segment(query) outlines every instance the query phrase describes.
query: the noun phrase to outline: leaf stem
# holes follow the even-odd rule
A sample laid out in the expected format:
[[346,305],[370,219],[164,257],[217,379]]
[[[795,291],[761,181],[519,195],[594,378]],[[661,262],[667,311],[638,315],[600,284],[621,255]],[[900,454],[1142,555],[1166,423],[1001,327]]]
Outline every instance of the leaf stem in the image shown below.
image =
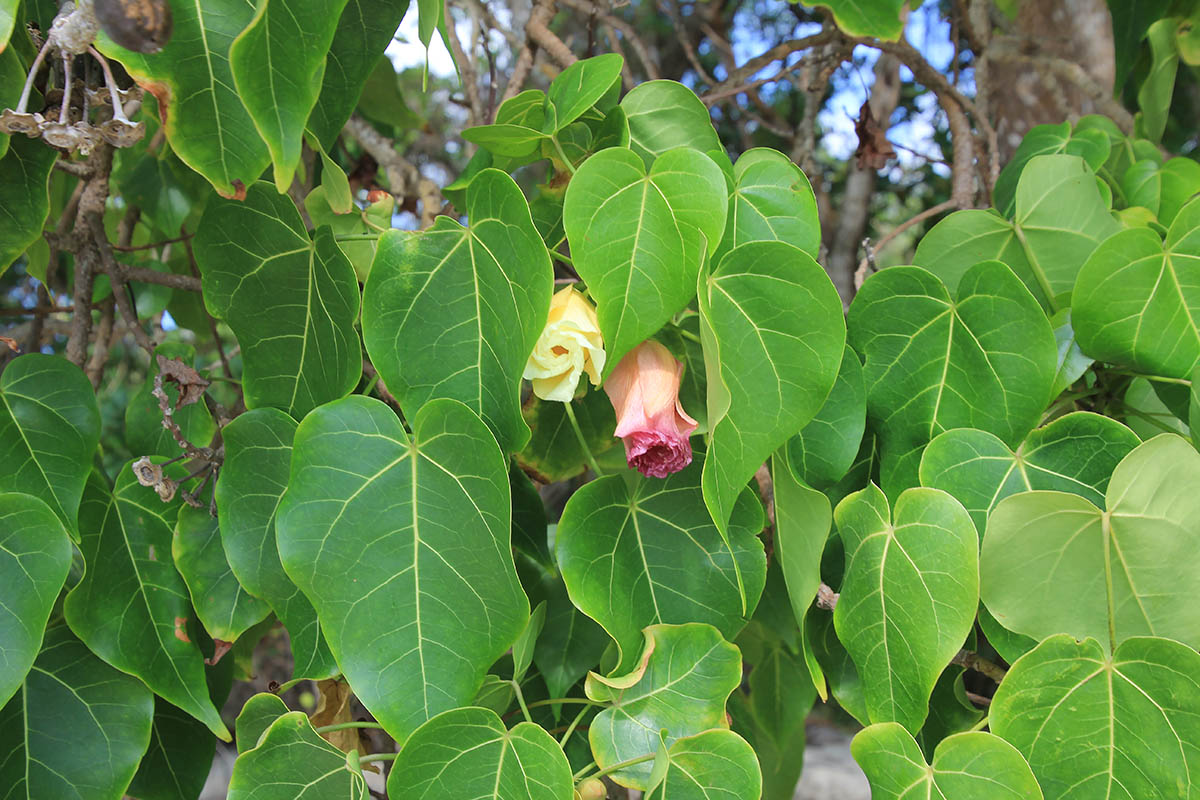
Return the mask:
[[382,730],[383,726],[378,723],[372,722],[348,722],[318,727],[314,729],[316,733],[320,734],[349,729],[363,728],[368,729],[378,729]]
[[985,714],[983,718],[965,732],[975,732],[983,730],[989,723],[989,716]]
[[361,234],[335,234],[334,237],[335,241],[353,241],[376,240],[380,238],[380,233],[363,233]]
[[587,712],[591,706],[586,704],[579,712],[570,724],[559,741],[560,748],[564,748]]
[[563,405],[570,424],[585,455],[588,464],[593,471],[596,477],[600,477],[604,474],[596,462],[579,425],[571,402],[566,402]]
[[274,690],[274,694],[281,695],[298,685],[310,679],[303,678],[296,678],[280,685]]
[[575,168],[566,154],[556,135],[550,137],[556,151],[569,173],[573,175],[576,171]]
[[516,698],[526,721],[531,723],[533,722],[529,712],[529,708],[526,703],[518,681],[512,680],[508,681],[513,688]]
[[564,697],[562,698],[554,698],[536,701],[528,704],[529,708],[560,704],[582,704],[590,706],[600,706],[604,704],[584,698]]
[[[597,772],[589,777],[594,778],[599,778],[638,764],[652,761],[656,758],[656,754],[652,753],[614,764]],[[577,781],[585,771],[589,770],[596,763],[594,762],[573,776],[573,781]]]
[[560,261],[570,266],[574,267],[573,259],[569,256],[555,250],[549,250],[552,259]]
[[361,394],[364,396],[369,396],[375,387],[379,380],[379,373],[377,372],[370,376],[368,383]]
[[399,754],[397,753],[379,753],[365,756],[359,758],[359,763],[379,762],[394,761]]
[[1190,387],[1193,381],[1186,379],[1138,373],[1130,370],[1110,369],[1110,373],[1144,379],[1149,381],[1181,385]]

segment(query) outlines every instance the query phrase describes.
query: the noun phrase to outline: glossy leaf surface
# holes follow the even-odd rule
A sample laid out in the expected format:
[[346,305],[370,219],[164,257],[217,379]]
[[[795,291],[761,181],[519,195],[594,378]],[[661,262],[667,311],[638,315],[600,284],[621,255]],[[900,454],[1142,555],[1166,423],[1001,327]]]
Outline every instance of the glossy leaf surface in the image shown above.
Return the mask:
[[[507,466],[488,429],[470,409],[450,399],[427,403],[412,419],[414,434],[410,439],[392,410],[377,400],[356,396],[320,408],[307,417],[296,433],[289,485],[279,510],[277,535],[283,567],[313,603],[331,650],[358,698],[401,741],[430,716],[471,701],[488,667],[515,641],[528,616],[528,603],[517,580],[511,556]],[[353,564],[356,581],[329,581],[325,576],[346,571]]]
[[447,217],[439,217],[432,229],[419,233],[388,232],[381,238],[364,295],[363,330],[366,347],[382,378],[410,416],[432,398],[451,398],[466,404],[486,421],[505,451],[520,450],[530,437],[521,416],[518,396],[522,372],[546,321],[552,288],[552,273],[545,247],[532,222],[524,196],[511,178],[497,170],[484,170],[472,180],[467,192],[467,228]]

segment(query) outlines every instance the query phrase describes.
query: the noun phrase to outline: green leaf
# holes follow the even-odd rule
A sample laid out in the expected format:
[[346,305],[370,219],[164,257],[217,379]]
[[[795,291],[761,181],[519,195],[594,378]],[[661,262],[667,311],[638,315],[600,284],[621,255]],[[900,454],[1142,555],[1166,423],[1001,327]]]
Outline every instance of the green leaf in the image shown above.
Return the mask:
[[865,694],[862,680],[852,659],[837,635],[832,615],[827,610],[813,606],[806,615],[804,643],[806,658],[810,655],[815,660],[828,683],[828,690],[841,708],[862,725],[870,725]]
[[315,610],[307,598],[285,573],[276,544],[276,515],[279,502],[287,486],[294,437],[297,423],[281,411],[264,407],[241,414],[222,429],[225,459],[215,493],[223,547],[233,573],[249,593],[268,602],[288,630],[294,662],[293,676],[315,679],[331,677],[339,671],[321,633]]
[[1003,739],[990,733],[980,732],[959,733],[945,739],[938,745],[931,764],[926,761],[913,737],[897,723],[881,723],[866,728],[856,735],[851,746],[852,754],[870,780],[873,800],[893,800],[921,796],[943,800],[1041,800],[1043,795],[1029,765],[1019,751]]
[[606,374],[631,350],[658,330],[693,298],[706,241],[711,255],[724,229],[727,200],[726,183],[718,166],[703,153],[681,148],[664,153],[647,172],[635,151],[613,147],[601,151],[585,161],[568,184],[563,211],[564,227],[574,255],[574,265],[595,301],[607,355]]
[[368,353],[386,384],[410,415],[433,398],[451,398],[465,403],[487,423],[506,452],[520,450],[530,437],[520,414],[519,393],[522,372],[546,321],[553,284],[549,255],[533,224],[523,193],[508,175],[490,168],[477,174],[467,190],[467,215],[471,223],[465,228],[449,217],[439,217],[432,229],[419,233],[388,232],[382,236],[364,295],[363,332]]
[[1017,149],[997,178],[993,190],[993,205],[1005,217],[1011,219],[1015,211],[1015,200],[1018,181],[1028,162],[1037,155],[1064,154],[1081,156],[1093,171],[1099,171],[1110,155],[1111,147],[1109,137],[1099,130],[1080,128],[1072,135],[1070,122],[1064,122],[1060,124],[1046,124],[1033,126],[1025,135]]
[[282,194],[288,190],[300,161],[305,124],[318,99],[328,52],[346,0],[258,0],[254,17],[234,40],[229,49],[229,63],[238,93],[272,156],[276,189]]
[[230,567],[223,549],[217,519],[210,514],[208,508],[194,508],[186,505],[179,510],[172,545],[172,553],[175,565],[186,583],[198,617],[210,636],[215,640],[232,643],[248,629],[264,619],[272,611],[265,602],[248,593],[237,580]]
[[[563,402],[543,401],[535,398],[522,414],[533,432],[530,441],[518,456],[519,460],[535,469],[550,482],[562,480],[579,475],[587,466],[587,457],[583,450],[566,414]],[[603,391],[589,389],[583,396],[572,401],[572,408],[591,453],[597,457],[619,442],[613,435],[616,425],[615,414],[610,400]]]
[[1131,636],[1168,636],[1194,647],[1200,644],[1200,607],[1192,601],[1200,591],[1200,573],[1193,568],[1193,555],[1200,546],[1200,531],[1194,523],[1200,515],[1200,498],[1195,489],[1200,478],[1200,456],[1185,439],[1166,433],[1140,445],[1120,461],[1107,487],[1105,511],[1077,495],[1048,491],[1025,492],[1003,500],[992,513],[983,542],[981,561],[982,598],[990,611],[1005,628],[1040,639],[1060,632],[1107,641],[1114,647]]
[[1056,341],[1058,366],[1050,396],[1057,397],[1072,384],[1081,377],[1095,361],[1083,353],[1079,346],[1071,318],[1071,309],[1067,308],[1060,311],[1050,319]]
[[1148,209],[1152,214],[1157,215],[1159,208],[1161,189],[1161,180],[1159,164],[1155,161],[1147,159],[1137,162],[1129,167],[1122,178],[1121,187],[1129,206],[1138,206]]
[[1028,760],[1048,800],[1080,800],[1097,797],[1123,797],[1141,800],[1171,800],[1195,795],[1200,774],[1200,656],[1192,649],[1167,639],[1130,638],[1110,657],[1093,638],[1079,643],[1066,634],[1048,638],[1014,664],[994,697],[988,718],[991,730],[1014,745]]
[[[964,681],[965,669],[952,665],[944,669],[935,686],[929,704],[929,715],[915,738],[926,756],[931,756],[939,743],[952,735],[972,730],[986,715],[967,698]],[[970,644],[974,637],[973,633],[965,646],[975,650]]]
[[18,12],[19,0],[3,0],[0,4],[0,52],[4,51],[14,29],[15,19]]
[[509,730],[495,712],[482,708],[469,707],[446,711],[432,718],[415,731],[405,744],[389,776],[387,787],[390,796],[417,800],[456,797],[485,797],[497,800],[564,800],[572,794],[571,768],[565,755],[553,738],[542,728],[530,722],[521,722]]
[[15,136],[0,162],[0,206],[4,211],[5,222],[0,228],[0,276],[28,249],[40,239],[49,213],[49,178],[58,152],[41,141],[22,136]]
[[246,701],[238,715],[235,726],[237,750],[239,754],[246,752],[257,746],[262,736],[276,720],[289,712],[288,707],[278,695],[266,691],[254,695]]
[[[318,228],[325,225],[330,226],[336,241],[340,236],[374,234],[390,228],[396,200],[389,194],[381,193],[375,202],[362,209],[355,208],[346,214],[335,214],[325,186],[319,186],[305,197],[304,205],[314,226]],[[377,250],[378,238],[344,239],[336,243],[338,247],[350,261],[360,283],[367,280]]]
[[307,126],[326,150],[331,148],[342,127],[358,103],[368,78],[382,58],[409,6],[409,0],[349,0],[342,11],[328,51],[319,97],[308,119]]
[[1135,434],[1116,420],[1086,412],[1076,412],[1059,418],[1030,434],[1015,452],[995,436],[980,430],[962,428],[943,432],[928,445],[921,460],[920,477],[921,485],[944,490],[954,496],[969,512],[981,537],[986,528],[988,516],[1000,501],[1011,495],[1028,490],[1053,490],[1072,493],[1098,504],[1102,502],[1111,475],[1119,462],[1141,442]]
[[733,169],[733,184],[725,230],[721,245],[722,252],[750,241],[783,241],[798,247],[816,259],[820,245],[820,228],[815,197],[807,176],[788,158],[773,148],[755,148],[742,153]]
[[1105,241],[1082,267],[1074,294],[1072,311],[1073,321],[1082,351],[1098,360],[1128,365],[1141,372],[1172,377],[1186,377],[1200,358],[1200,282],[1195,275],[1200,267],[1200,198],[1185,205],[1169,228],[1165,242],[1152,230],[1143,228],[1121,231]]
[[154,704],[152,693],[137,679],[118,671],[98,659],[62,624],[47,629],[41,651],[18,693],[0,712],[0,751],[6,754],[0,762],[0,782],[6,789],[5,800],[40,800],[45,797],[66,800],[120,800],[135,773],[149,741]]
[[217,736],[226,741],[231,738],[209,696],[205,681],[203,656],[187,634],[187,622],[192,613],[186,586],[171,562],[171,538],[180,501],[164,504],[152,488],[140,486],[128,464],[121,472],[111,493],[97,474],[90,476],[80,511],[82,538],[80,546],[87,567],[83,579],[68,593],[64,606],[65,620],[90,650],[113,666],[138,677],[156,693],[205,724]]
[[762,779],[754,749],[736,733],[726,730],[711,730],[675,741],[668,750],[669,766],[661,782],[651,791],[646,794],[646,800],[712,800],[716,798],[759,798],[762,788]]
[[924,446],[941,432],[962,426],[988,431],[1013,447],[1037,424],[1046,405],[1056,369],[1056,344],[1048,321],[1029,292],[1003,263],[992,261],[977,264],[962,277],[955,299],[937,277],[918,267],[889,268],[869,277],[851,305],[847,321],[850,344],[865,357],[864,377],[867,393],[868,421],[882,448],[881,483],[890,498],[918,483],[918,468]]
[[20,356],[8,364],[0,377],[0,465],[0,491],[27,493],[45,502],[62,521],[74,539],[78,540],[77,513],[100,436],[100,416],[92,386],[82,371],[63,358],[36,353]]
[[596,668],[611,640],[603,628],[575,607],[569,597],[565,583],[558,579],[547,597],[548,608],[546,620],[534,650],[534,662],[546,684],[550,697],[561,697],[592,669]]
[[191,800],[200,796],[212,767],[217,741],[200,722],[161,698],[154,699],[154,715],[150,733],[150,744],[127,791],[127,795],[142,800]]
[[1112,16],[1112,27],[1115,50],[1115,79],[1114,86],[1125,87],[1131,71],[1141,51],[1141,44],[1151,23],[1163,16],[1171,5],[1170,0],[1139,0],[1133,3],[1122,0],[1110,0],[1107,4]]
[[146,87],[157,99],[163,129],[173,151],[187,165],[205,177],[223,197],[245,197],[246,187],[257,180],[272,158],[236,88],[228,52],[235,38],[255,19],[256,3],[252,0],[214,0],[210,2],[173,4],[173,35],[160,52],[153,54],[138,53],[119,47],[102,35],[97,43],[104,54],[119,61],[139,85]]
[[499,123],[471,127],[463,130],[462,135],[465,140],[479,145],[497,156],[513,158],[524,158],[538,151],[547,134],[521,125]]
[[827,497],[796,479],[782,450],[772,456],[771,465],[774,491],[775,555],[781,566],[795,622],[803,629],[807,612],[816,596],[820,581],[820,559],[832,525],[832,511]]
[[[7,48],[4,43],[9,39],[3,31],[6,23],[11,33],[12,16],[5,18],[5,4],[12,3],[14,12],[18,0],[0,0],[0,108],[14,108],[19,101],[27,71],[26,66],[22,59],[16,52],[17,48]],[[10,134],[0,134],[0,160],[7,154],[10,142]],[[0,273],[9,266],[6,262],[0,269]]]
[[[757,759],[761,776],[763,800],[792,800],[800,776],[805,746],[805,718],[815,699],[814,684],[802,657],[793,654],[786,644],[777,641],[765,656],[756,663],[749,677],[750,698],[741,692],[735,692],[728,703],[734,731],[746,737]],[[754,782],[748,775],[742,784],[753,787]]]
[[821,408],[799,433],[790,438],[786,444],[788,459],[796,475],[811,486],[824,489],[831,487],[844,477],[854,462],[862,441],[866,423],[866,390],[864,385],[862,365],[853,349],[848,344],[844,350],[837,378],[832,389]]
[[3,658],[0,662],[0,705],[8,701],[21,684],[38,654],[46,624],[71,565],[72,549],[69,536],[61,521],[45,503],[33,496],[19,493],[0,493],[0,639],[3,643]]
[[[621,656],[616,671],[633,670],[642,644],[642,630],[651,624],[701,622],[715,626],[727,639],[733,639],[752,613],[765,583],[766,565],[762,547],[756,536],[763,523],[761,504],[750,490],[743,491],[734,508],[727,541],[720,535],[705,507],[700,486],[703,458],[699,454],[690,466],[664,480],[634,476],[608,476],[588,483],[570,497],[556,531],[557,559],[573,603],[605,628],[617,643]],[[739,570],[745,585],[745,614],[737,576]]]
[[512,507],[512,543],[515,548],[544,566],[553,568],[554,559],[549,547],[548,536],[548,525],[545,507],[537,488],[528,475],[513,461],[510,465],[508,474]]
[[[712,729],[728,729],[724,703],[741,681],[741,657],[737,648],[723,639],[714,627],[698,623],[682,625],[653,625],[644,630],[645,646],[632,672],[607,678],[593,672],[588,675],[585,692],[591,700],[610,704],[591,721],[588,734],[596,763],[602,770],[626,760],[654,753],[658,747],[660,731],[666,730],[663,738],[669,747],[679,740]],[[610,777],[623,786],[643,790],[653,767],[648,761],[613,772]]]
[[[514,642],[528,618],[528,602],[518,582],[510,551],[510,519],[507,467],[489,431],[476,415],[456,400],[432,400],[410,418],[414,433],[410,439],[393,412],[380,401],[356,395],[315,410],[302,422],[296,434],[289,485],[280,507],[277,535],[284,568],[314,604],[333,654],[358,698],[400,742],[429,717],[472,700],[488,667]],[[354,564],[353,580],[330,580],[328,576],[344,574]]]
[[[170,458],[180,454],[181,449],[171,433],[162,424],[163,417],[158,399],[153,396],[154,377],[160,372],[156,358],[151,357],[145,381],[130,400],[125,409],[125,442],[131,452],[137,455],[159,455]],[[216,432],[216,426],[204,401],[177,408],[179,389],[176,383],[163,381],[163,389],[168,397],[174,420],[187,440],[202,447],[208,445]],[[175,342],[164,342],[155,348],[154,355],[170,359],[179,358],[189,367],[195,367],[195,350],[193,346]]]
[[[723,149],[712,123],[708,109],[692,90],[677,82],[666,80],[655,80],[639,84],[621,100],[620,105],[627,118],[630,135],[630,146],[645,163],[647,168],[663,153],[678,147],[687,147],[702,152]],[[710,237],[709,246],[715,247],[716,242]]]
[[609,53],[577,61],[558,74],[552,82],[546,94],[555,111],[555,124],[552,132],[560,131],[573,122],[604,97],[614,84],[619,81],[624,58],[616,53]]
[[532,662],[534,645],[541,632],[546,620],[546,601],[541,601],[532,611],[524,628],[513,644],[511,652],[513,661],[513,681],[521,682]]
[[821,2],[812,2],[801,0],[802,4],[810,7],[821,6],[829,9],[833,14],[838,27],[845,32],[853,36],[868,36],[894,42],[899,39],[904,29],[904,21],[901,16],[905,0],[825,0]]
[[841,301],[823,268],[806,252],[783,242],[751,242],[730,250],[700,284],[699,300],[709,392],[708,417],[712,433],[703,476],[704,500],[722,532],[738,494],[771,453],[809,422],[820,409],[835,382],[846,344]]
[[210,312],[231,326],[242,347],[244,392],[247,407],[272,406],[299,418],[316,406],[349,394],[361,377],[361,351],[354,325],[359,311],[358,285],[352,267],[335,242],[329,228],[319,228],[311,241],[292,198],[276,193],[268,184],[258,183],[250,187],[244,202],[220,201],[209,203],[194,241],[195,254],[203,274],[204,301]]
[[1163,225],[1170,226],[1184,205],[1200,192],[1200,164],[1191,158],[1176,157],[1168,160],[1161,168],[1161,193],[1159,201],[1158,218]]
[[1140,133],[1153,142],[1159,142],[1165,130],[1173,93],[1179,57],[1175,38],[1179,20],[1172,18],[1162,18],[1150,25],[1147,34],[1151,54],[1149,71],[1137,93],[1138,106],[1141,110],[1137,126]]
[[346,214],[359,211],[353,201],[353,196],[346,174],[341,168],[318,144],[316,148],[321,160],[321,187],[325,190],[323,194],[334,214]]
[[1100,242],[1120,229],[1101,196],[1094,176],[1081,157],[1067,155],[1048,155],[1032,157],[1023,171],[1016,190],[1015,217],[1010,221],[991,211],[969,210],[955,212],[938,223],[921,239],[912,261],[940,276],[952,293],[974,264],[993,258],[1007,263],[1048,312],[1059,309],[1058,296],[1072,290],[1080,267]]
[[897,501],[893,515],[882,492],[873,485],[846,498],[835,509],[836,524],[845,547],[848,564],[839,599],[833,615],[837,634],[856,664],[864,685],[868,717],[873,722],[899,722],[912,733],[919,731],[927,715],[929,697],[939,677],[972,629],[978,602],[978,539],[967,512],[949,495],[939,490],[920,488],[906,490]]
[[1010,631],[999,624],[988,610],[986,606],[981,603],[977,617],[979,628],[989,643],[1006,662],[1013,663],[1020,657],[1031,650],[1037,645],[1038,641],[1030,637]]
[[229,785],[228,800],[297,800],[301,798],[348,798],[352,800],[368,800],[370,795],[361,772],[352,771],[345,754],[321,738],[315,731],[304,712],[296,711],[282,715],[267,728],[256,747],[240,754],[235,762]]

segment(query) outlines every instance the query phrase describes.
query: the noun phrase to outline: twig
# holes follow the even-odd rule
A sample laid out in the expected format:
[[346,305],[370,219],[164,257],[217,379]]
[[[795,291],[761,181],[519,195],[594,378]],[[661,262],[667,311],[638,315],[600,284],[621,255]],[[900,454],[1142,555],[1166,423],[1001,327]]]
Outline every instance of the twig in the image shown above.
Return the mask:
[[466,53],[458,36],[451,11],[451,5],[450,0],[445,0],[444,13],[447,35],[452,55],[459,68],[459,72],[470,115],[470,120],[473,124],[484,121],[486,117],[481,101],[477,79],[477,71],[474,57]]
[[[716,96],[728,96],[745,91],[743,84],[754,75],[776,61],[785,59],[793,53],[832,41],[839,33],[831,28],[810,36],[781,43],[770,49],[761,55],[749,60],[739,68],[731,70],[727,79],[700,97],[707,103]],[[774,77],[754,82],[755,86],[777,80],[787,69],[781,69]]]
[[144,245],[132,246],[113,245],[112,249],[116,251],[125,252],[131,252],[158,248],[166,245],[180,242],[184,242],[194,237],[195,233],[185,233],[181,236]]
[[618,17],[602,12],[599,7],[590,0],[560,0],[564,5],[597,17],[603,23],[619,31],[637,55],[642,64],[647,76],[651,80],[659,79],[660,75],[655,62],[645,44],[638,35],[633,26]]
[[99,388],[111,343],[113,338],[115,310],[114,298],[108,297],[101,305],[101,316],[99,325],[96,332],[95,343],[92,354],[87,366],[86,373],[92,384],[94,390]]
[[561,39],[549,29],[548,25],[554,15],[554,7],[553,0],[539,0],[534,6],[526,26],[527,35],[550,55],[561,67],[566,68],[578,60]]
[[124,265],[124,273],[126,280],[144,283],[151,283],[187,291],[202,292],[201,280],[196,277],[163,272],[151,268],[132,265]]
[[963,649],[954,656],[951,663],[981,673],[998,684],[1004,680],[1007,670],[974,652]]
[[870,267],[876,255],[897,236],[909,228],[931,217],[957,207],[958,203],[952,199],[938,204],[923,211],[898,225],[882,237],[878,242],[868,249],[867,254],[860,262],[854,277],[855,290],[860,289],[869,271],[875,271]]

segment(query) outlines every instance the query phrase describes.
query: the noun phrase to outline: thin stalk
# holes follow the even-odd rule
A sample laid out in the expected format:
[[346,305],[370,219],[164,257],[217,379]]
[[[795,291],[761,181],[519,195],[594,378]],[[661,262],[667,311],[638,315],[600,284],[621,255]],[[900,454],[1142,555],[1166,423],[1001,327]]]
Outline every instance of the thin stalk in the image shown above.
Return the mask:
[[529,712],[529,708],[526,704],[522,691],[518,682],[514,680],[510,680],[509,682],[513,687],[516,698],[526,721],[532,723],[532,719]]
[[574,263],[571,257],[555,250],[548,250],[552,258],[574,267]]
[[564,748],[579,724],[589,709],[589,706],[584,706],[572,721],[559,741],[560,748]]
[[565,402],[564,406],[566,414],[579,443],[586,457],[587,462],[597,478],[603,476],[603,472],[598,465],[592,454],[576,418],[571,402]]
[[603,704],[584,698],[565,697],[563,698],[555,698],[535,701],[528,704],[529,708],[561,704],[581,704],[591,706],[599,706]]
[[380,753],[378,754],[372,754],[365,756],[359,758],[359,763],[381,762],[394,761],[399,754],[397,753]]
[[1107,370],[1114,374],[1129,376],[1135,378],[1142,378],[1149,381],[1181,385],[1190,387],[1193,381],[1186,379],[1138,373],[1133,371],[1117,369]]
[[576,171],[570,160],[565,153],[556,135],[551,137],[554,146],[557,153],[567,169],[569,173],[573,175]]
[[[657,755],[652,753],[620,762],[616,763],[589,776],[591,778],[599,778],[638,764],[653,761]],[[593,764],[589,765],[579,772],[573,775],[573,781],[577,781],[583,776],[582,773],[594,766],[594,761]]]
[[375,387],[379,380],[379,375],[376,371],[370,378],[367,385],[362,392],[362,395],[369,396]]
[[975,732],[980,731],[987,727],[989,723],[989,718],[986,714],[982,719],[970,728],[969,728],[967,732]]
[[327,733],[341,730],[361,728],[364,729],[378,729],[382,730],[383,726],[378,723],[372,722],[349,722],[345,723],[334,724],[315,728],[315,732],[319,734]]
[[380,238],[380,233],[363,233],[361,234],[335,234],[334,237],[335,241],[353,241],[376,240]]

